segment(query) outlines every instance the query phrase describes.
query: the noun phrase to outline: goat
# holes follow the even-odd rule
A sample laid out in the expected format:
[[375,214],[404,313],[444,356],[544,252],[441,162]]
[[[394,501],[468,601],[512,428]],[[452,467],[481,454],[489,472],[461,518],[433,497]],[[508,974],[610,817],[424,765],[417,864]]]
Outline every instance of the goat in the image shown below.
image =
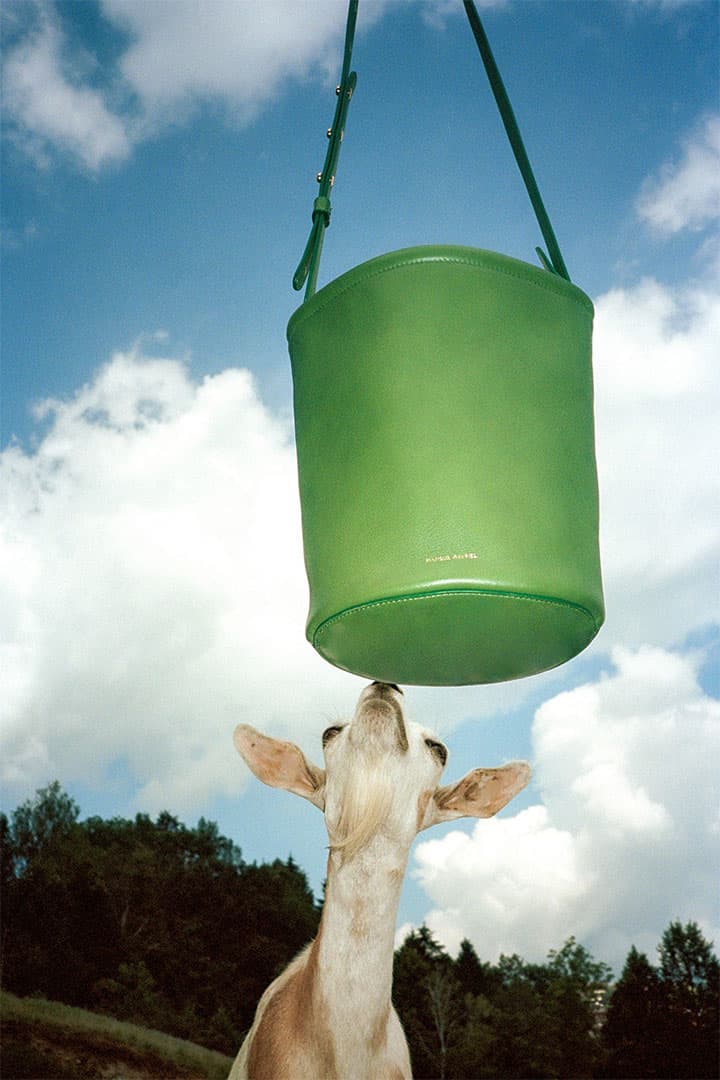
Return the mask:
[[435,824],[464,816],[491,817],[528,783],[531,768],[522,761],[491,769],[474,769],[454,785],[437,786],[447,759],[447,749],[430,731],[405,719],[400,688],[376,681],[362,691],[352,722],[330,726],[322,736],[326,769],[313,765],[295,744],[269,738],[248,725],[237,726],[234,744],[254,774],[264,783],[303,796],[324,812],[330,842],[325,899],[318,936],[264,992],[228,1080],[407,1080],[412,1076],[406,1037],[391,1001],[395,920],[410,847],[416,833]]

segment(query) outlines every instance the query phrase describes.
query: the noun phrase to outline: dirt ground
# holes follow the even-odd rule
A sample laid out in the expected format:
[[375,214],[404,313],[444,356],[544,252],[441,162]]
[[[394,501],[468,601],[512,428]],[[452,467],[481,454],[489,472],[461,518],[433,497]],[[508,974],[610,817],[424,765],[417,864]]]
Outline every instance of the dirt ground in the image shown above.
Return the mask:
[[2,1026],[2,1037],[0,1041],[0,1077],[4,1080],[192,1080],[202,1080],[195,1074],[170,1065],[158,1055],[118,1045],[103,1037],[55,1030],[39,1030],[17,1021],[6,1021]]

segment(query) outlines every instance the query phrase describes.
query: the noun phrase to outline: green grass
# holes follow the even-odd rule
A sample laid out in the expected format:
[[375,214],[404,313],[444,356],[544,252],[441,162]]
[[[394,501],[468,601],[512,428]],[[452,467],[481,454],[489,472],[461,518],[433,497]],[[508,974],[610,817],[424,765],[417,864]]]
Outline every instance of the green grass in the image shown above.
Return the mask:
[[[53,1064],[53,1080],[62,1080],[74,1074],[67,1071],[68,1049],[74,1039],[84,1052],[92,1054],[93,1048],[108,1058],[116,1048],[119,1058],[125,1050],[131,1052],[136,1059],[145,1055],[156,1069],[160,1066],[165,1069],[152,1075],[179,1076],[191,1076],[211,1080],[225,1080],[233,1059],[184,1040],[77,1008],[38,998],[19,998],[2,990],[0,994],[0,1012],[5,1030],[2,1042],[3,1061],[2,1074],[7,1080],[37,1076],[47,1078],[47,1074],[37,1070]],[[30,1034],[48,1043],[58,1042],[58,1053],[54,1055],[52,1048],[43,1050],[30,1043]]]

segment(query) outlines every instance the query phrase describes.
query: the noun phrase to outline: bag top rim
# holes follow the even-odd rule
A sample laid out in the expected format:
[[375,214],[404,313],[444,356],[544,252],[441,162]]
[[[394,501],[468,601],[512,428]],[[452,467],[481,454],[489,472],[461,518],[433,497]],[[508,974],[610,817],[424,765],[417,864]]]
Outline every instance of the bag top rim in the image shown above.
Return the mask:
[[395,250],[372,258],[351,268],[329,282],[295,310],[289,320],[286,333],[289,340],[302,323],[316,315],[326,306],[348,291],[378,275],[414,266],[427,265],[433,266],[444,265],[466,266],[471,269],[514,277],[531,285],[554,293],[585,308],[592,317],[594,310],[591,298],[575,284],[545,269],[499,252],[462,245],[441,244],[417,246]]

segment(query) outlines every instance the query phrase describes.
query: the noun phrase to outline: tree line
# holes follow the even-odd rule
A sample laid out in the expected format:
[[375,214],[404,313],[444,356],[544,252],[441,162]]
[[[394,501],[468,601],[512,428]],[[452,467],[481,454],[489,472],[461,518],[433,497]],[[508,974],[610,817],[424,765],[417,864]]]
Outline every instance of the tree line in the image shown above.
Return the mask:
[[[37,994],[153,1027],[229,1054],[236,1053],[263,990],[317,931],[321,912],[304,874],[291,858],[258,865],[244,862],[241,849],[203,818],[191,829],[170,815],[80,819],[79,807],[55,782],[0,820],[2,919],[0,926],[0,980],[4,988],[21,995]],[[467,1080],[490,1078],[718,1078],[718,960],[695,923],[670,922],[659,943],[657,965],[633,948],[614,987],[611,970],[571,937],[541,965],[503,955],[496,964],[481,961],[471,943],[465,940],[452,958],[424,926],[409,935],[396,953],[393,998],[407,1034],[415,1077]]]

